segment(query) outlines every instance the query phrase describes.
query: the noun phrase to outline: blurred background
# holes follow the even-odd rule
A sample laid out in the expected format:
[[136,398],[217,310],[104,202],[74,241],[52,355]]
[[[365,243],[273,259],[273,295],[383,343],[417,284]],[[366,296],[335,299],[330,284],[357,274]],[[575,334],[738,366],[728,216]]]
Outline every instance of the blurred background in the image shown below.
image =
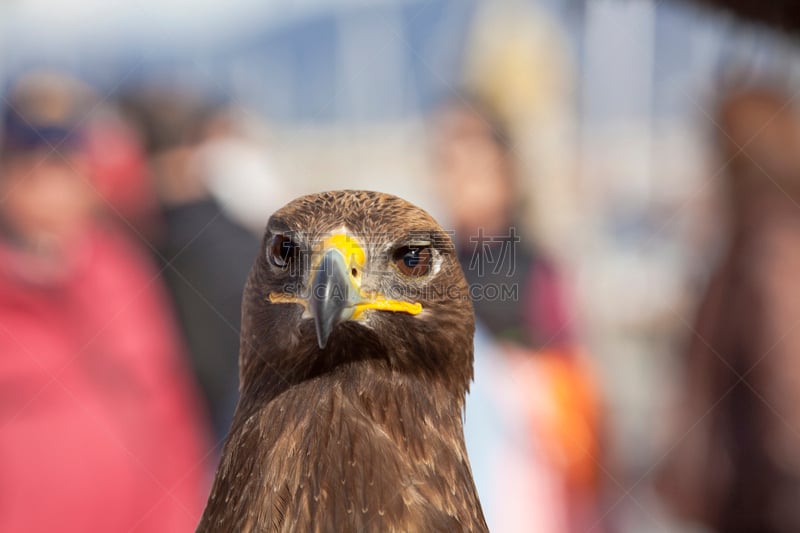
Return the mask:
[[799,12],[792,2],[748,3],[676,0],[305,0],[292,2],[76,1],[61,6],[39,0],[0,1],[0,472],[0,531],[192,531],[201,512],[236,400],[240,295],[267,217],[299,194],[337,188],[374,189],[396,194],[425,208],[451,230],[476,301],[476,380],[468,401],[465,431],[476,481],[492,531],[583,532],[800,531],[800,397],[800,128],[795,107],[800,77]]

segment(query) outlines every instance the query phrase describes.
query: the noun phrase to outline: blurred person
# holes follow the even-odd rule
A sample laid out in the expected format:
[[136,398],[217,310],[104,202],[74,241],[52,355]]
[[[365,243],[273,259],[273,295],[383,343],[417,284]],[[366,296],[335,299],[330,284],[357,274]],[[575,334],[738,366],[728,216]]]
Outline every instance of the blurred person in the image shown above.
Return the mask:
[[526,169],[525,182],[516,190],[536,191],[526,197],[526,208],[515,221],[537,229],[537,243],[553,250],[567,251],[574,234],[571,229],[582,223],[575,153],[577,149],[575,106],[576,80],[575,50],[571,50],[569,27],[556,14],[559,10],[554,3],[534,2],[527,0],[499,0],[491,2],[477,2],[473,19],[465,36],[462,83],[491,107],[493,113],[502,118],[504,127],[514,140],[515,163]]
[[208,484],[208,471],[204,461],[208,446],[204,424],[168,304],[150,260],[100,215],[106,206],[87,177],[92,172],[82,123],[90,110],[74,97],[74,82],[55,74],[31,74],[19,80],[7,100],[0,146],[0,310],[0,512],[0,531],[57,532],[119,531],[172,532],[193,531],[201,513]]
[[261,232],[267,216],[291,197],[273,171],[250,122],[221,103],[211,102],[201,96],[145,91],[124,100],[127,112],[139,126],[148,149],[161,208],[163,227],[160,249],[169,264],[164,273],[190,349],[193,367],[212,416],[216,440],[221,441],[228,432],[238,396],[238,362],[242,293],[250,267],[259,248],[259,240],[253,228]]
[[800,508],[797,504],[800,491],[800,419],[797,408],[800,398],[800,286],[796,273],[800,271],[800,125],[791,95],[767,85],[730,92],[720,101],[717,122],[719,129],[717,150],[726,171],[730,218],[730,239],[727,250],[706,291],[694,327],[686,362],[687,382],[675,443],[659,476],[659,486],[667,501],[684,517],[721,532],[783,533],[800,531]]
[[479,100],[472,98],[450,101],[439,113],[435,150],[437,183],[455,235],[456,251],[470,286],[478,325],[475,380],[469,395],[465,433],[477,484],[489,526],[502,531],[536,531],[567,532],[584,530],[595,522],[597,434],[597,403],[592,378],[585,366],[583,356],[572,335],[560,279],[553,264],[517,231],[523,205],[519,192],[511,141],[499,119]]
[[273,162],[269,135],[259,118],[247,110],[223,106],[201,123],[191,169],[201,181],[229,218],[257,235],[261,234],[271,214],[295,196],[290,183],[282,179]]
[[[519,233],[521,212],[525,209],[518,186],[511,141],[503,125],[488,107],[475,97],[449,101],[439,113],[435,150],[436,182],[453,230],[457,252],[468,281],[474,287],[473,298],[477,317],[494,337],[534,348],[569,344],[572,338],[570,316],[566,306],[561,282],[553,263]],[[478,292],[488,287],[517,292],[517,299],[492,298]]]

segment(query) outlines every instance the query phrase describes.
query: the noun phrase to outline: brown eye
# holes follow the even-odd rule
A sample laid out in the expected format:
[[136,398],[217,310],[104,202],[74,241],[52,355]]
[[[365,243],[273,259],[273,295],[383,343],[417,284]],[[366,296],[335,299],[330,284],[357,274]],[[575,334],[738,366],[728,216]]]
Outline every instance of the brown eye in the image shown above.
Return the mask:
[[287,266],[297,254],[298,250],[298,246],[289,236],[283,235],[275,235],[270,242],[269,255],[270,261],[276,266],[283,268]]
[[433,253],[431,247],[427,246],[405,246],[396,250],[393,256],[393,260],[400,272],[408,276],[417,277],[425,275],[429,273],[431,269],[433,260]]

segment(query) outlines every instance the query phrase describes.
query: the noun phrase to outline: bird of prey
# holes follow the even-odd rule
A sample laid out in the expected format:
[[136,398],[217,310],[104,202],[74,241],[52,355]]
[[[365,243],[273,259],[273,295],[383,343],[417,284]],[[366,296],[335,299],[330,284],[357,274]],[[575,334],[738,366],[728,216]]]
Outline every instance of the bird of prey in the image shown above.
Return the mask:
[[448,234],[425,211],[397,197],[377,192],[335,191],[300,197],[276,212],[269,220],[261,250],[246,285],[243,306],[240,358],[240,400],[198,532],[273,532],[316,531],[447,532],[487,530],[465,448],[462,419],[465,396],[472,378],[474,318],[467,286]]

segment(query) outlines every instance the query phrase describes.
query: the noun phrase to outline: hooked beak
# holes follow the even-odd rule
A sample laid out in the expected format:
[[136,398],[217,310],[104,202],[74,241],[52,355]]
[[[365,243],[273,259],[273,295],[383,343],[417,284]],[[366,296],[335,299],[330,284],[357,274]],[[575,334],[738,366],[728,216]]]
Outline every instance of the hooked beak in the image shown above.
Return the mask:
[[310,274],[309,285],[310,293],[307,299],[284,293],[270,293],[269,300],[273,303],[295,303],[303,305],[314,320],[318,344],[321,349],[325,348],[331,333],[337,324],[350,319],[358,319],[365,309],[399,312],[416,315],[422,311],[421,304],[398,300],[390,300],[379,294],[365,294],[361,288],[361,278],[366,259],[364,250],[351,235],[343,234],[335,234],[323,241],[321,254]]
[[308,308],[315,322],[318,343],[320,348],[324,348],[335,325],[352,317],[361,298],[359,290],[352,278],[350,269],[346,263],[343,254],[335,248],[326,251],[323,255],[311,282],[311,292],[308,302]]

